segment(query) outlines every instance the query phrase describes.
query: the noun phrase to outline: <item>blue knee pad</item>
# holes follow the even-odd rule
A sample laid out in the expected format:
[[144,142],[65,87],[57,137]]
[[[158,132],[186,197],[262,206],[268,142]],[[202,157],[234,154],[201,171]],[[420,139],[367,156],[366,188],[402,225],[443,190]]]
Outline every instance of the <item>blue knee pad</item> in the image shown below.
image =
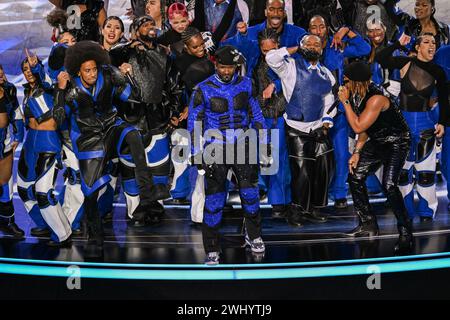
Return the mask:
[[44,209],[50,206],[54,206],[57,205],[58,202],[54,194],[53,189],[51,189],[46,193],[40,193],[36,192],[36,198],[38,205],[38,206],[40,209]]
[[[150,170],[153,176],[153,184],[168,184],[168,177],[170,170],[170,156],[169,140],[168,136],[156,138],[154,136],[152,139],[153,146],[150,150],[146,146],[147,157],[147,161],[150,166]],[[155,142],[153,139],[157,139]]]
[[0,217],[9,218],[7,217],[12,217],[14,214],[14,209],[12,201],[12,197],[10,195],[11,189],[10,191],[9,183],[7,183],[3,185],[0,185]]
[[225,204],[226,198],[226,192],[222,192],[210,195],[206,195],[205,203],[204,222],[207,226],[211,227],[215,227],[221,222],[223,213],[223,208]]
[[[37,227],[42,229],[44,228],[48,228],[48,225],[43,218],[37,203],[31,208],[31,209],[28,213],[33,221],[36,225]],[[18,192],[21,199],[24,203],[28,201],[34,201],[38,200],[36,199],[34,190],[33,186],[30,186],[30,187],[26,189],[24,188],[18,187]]]
[[123,191],[129,195],[132,196],[138,196],[139,194],[139,189],[137,183],[135,179],[131,179],[129,180],[125,180],[121,183],[123,183]]
[[242,206],[245,212],[250,215],[254,215],[258,213],[260,208],[259,197],[259,192],[258,188],[244,188],[240,190],[240,194],[242,203]]

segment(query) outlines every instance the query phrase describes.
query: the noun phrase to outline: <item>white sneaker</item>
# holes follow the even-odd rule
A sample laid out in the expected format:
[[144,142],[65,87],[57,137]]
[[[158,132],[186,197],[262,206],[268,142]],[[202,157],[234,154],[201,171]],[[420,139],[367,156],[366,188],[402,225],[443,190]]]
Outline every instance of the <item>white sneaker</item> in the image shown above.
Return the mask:
[[205,264],[211,266],[220,264],[219,263],[219,252],[209,252],[206,257],[205,260]]
[[253,240],[250,240],[250,239],[246,233],[245,240],[246,245],[250,247],[252,252],[256,253],[260,253],[265,252],[265,245],[261,237],[259,237]]

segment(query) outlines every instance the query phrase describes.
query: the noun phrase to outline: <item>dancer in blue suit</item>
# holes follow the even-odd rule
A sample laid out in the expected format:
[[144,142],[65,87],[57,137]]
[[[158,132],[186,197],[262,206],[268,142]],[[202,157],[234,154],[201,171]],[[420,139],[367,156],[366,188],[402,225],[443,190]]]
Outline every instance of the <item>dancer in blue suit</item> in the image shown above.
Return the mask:
[[48,226],[51,231],[51,239],[47,244],[54,246],[66,247],[71,245],[71,228],[68,220],[54,194],[54,184],[57,171],[57,164],[61,151],[61,141],[53,115],[54,103],[54,94],[50,78],[45,74],[43,66],[35,55],[30,55],[27,50],[27,58],[22,63],[21,67],[27,82],[25,86],[24,99],[21,111],[27,129],[27,133],[20,156],[18,167],[18,175],[17,179],[18,191],[27,211],[38,226]]
[[[228,170],[232,168],[238,180],[239,191],[244,212],[246,233],[245,240],[253,252],[261,253],[266,250],[261,235],[261,218],[259,209],[258,164],[252,164],[248,152],[250,143],[241,140],[240,136],[229,137],[229,131],[238,129],[247,131],[251,126],[255,129],[265,129],[265,121],[257,101],[253,96],[251,79],[244,77],[238,76],[236,72],[237,65],[240,61],[240,54],[233,46],[225,46],[216,51],[216,73],[199,84],[196,88],[192,96],[189,108],[188,129],[193,136],[192,145],[192,153],[196,164],[205,171],[206,189],[206,199],[202,231],[204,247],[207,254],[205,263],[211,265],[219,263],[220,246],[219,241],[219,228],[227,196],[226,183]],[[238,152],[234,154],[232,163],[229,161],[209,164],[197,146],[195,131],[206,132],[212,129],[219,133],[221,138],[217,138],[212,141],[205,140],[204,149],[214,147],[217,155],[223,151],[224,160],[229,153],[229,147]],[[241,161],[238,145],[245,145],[245,161]],[[201,122],[202,130],[197,129]]]

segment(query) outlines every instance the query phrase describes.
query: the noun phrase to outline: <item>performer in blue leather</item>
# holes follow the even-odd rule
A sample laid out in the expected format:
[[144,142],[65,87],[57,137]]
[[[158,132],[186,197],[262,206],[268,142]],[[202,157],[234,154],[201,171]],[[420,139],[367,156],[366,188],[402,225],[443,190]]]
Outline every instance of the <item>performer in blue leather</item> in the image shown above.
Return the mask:
[[[74,235],[79,235],[82,233],[81,226],[81,222],[84,210],[83,206],[84,200],[84,196],[81,190],[81,183],[78,159],[75,154],[70,140],[69,127],[67,119],[58,129],[62,138],[62,161],[65,167],[64,175],[64,185],[59,195],[59,201],[65,214],[68,218],[71,224]],[[65,70],[64,61],[67,49],[75,44],[76,40],[73,33],[67,29],[67,16],[64,10],[55,9],[47,15],[47,21],[54,31],[54,38],[55,42],[49,54],[47,71],[54,85],[57,85],[58,75]]]
[[[61,123],[68,117],[70,124],[70,134],[73,147],[80,164],[81,187],[85,197],[85,212],[88,223],[88,246],[96,256],[102,248],[103,242],[103,230],[97,206],[97,202],[99,190],[112,179],[107,171],[109,161],[118,157],[123,164],[133,168],[139,188],[140,204],[134,215],[146,216],[148,207],[155,200],[153,194],[151,175],[147,166],[141,137],[137,129],[128,125],[118,118],[115,106],[118,102],[139,98],[140,94],[125,79],[123,75],[132,72],[131,65],[123,65],[120,72],[115,67],[111,66],[108,53],[96,43],[88,41],[82,41],[69,48],[66,53],[65,66],[68,73],[60,73],[56,98],[58,104],[54,111],[55,118]],[[70,88],[68,85],[70,79]]]
[[[258,37],[261,32],[267,29],[273,29],[279,34],[279,43],[280,47],[290,47],[297,46],[302,38],[307,33],[304,29],[284,22],[284,18],[286,17],[285,2],[278,0],[267,0],[265,13],[266,15],[266,21],[260,24],[246,28],[246,25],[233,37],[223,42],[223,45],[231,45],[237,48],[244,56],[246,60],[246,68],[248,76],[252,76],[254,70],[260,59],[262,54],[259,47]],[[281,93],[281,82],[279,80],[275,82],[277,93]]]
[[22,111],[27,129],[27,135],[21,153],[18,166],[18,174],[17,181],[19,194],[27,210],[38,226],[44,224],[39,220],[42,218],[51,230],[50,246],[71,246],[71,228],[69,222],[54,194],[54,184],[57,171],[57,164],[61,151],[61,140],[57,130],[56,123],[52,115],[54,105],[53,98],[53,91],[50,78],[45,74],[44,69],[37,57],[29,55],[22,63],[22,70],[28,83],[25,86],[24,99]]
[[[233,46],[225,46],[216,51],[216,73],[199,84],[196,88],[192,96],[189,109],[188,128],[192,135],[192,152],[196,164],[205,172],[206,188],[206,197],[202,232],[204,247],[207,255],[206,264],[214,264],[220,250],[219,237],[219,228],[226,200],[226,184],[228,169],[233,169],[238,181],[239,191],[245,218],[246,242],[254,252],[264,252],[265,248],[261,236],[261,218],[259,208],[258,165],[250,163],[249,145],[255,141],[246,142],[239,135],[230,137],[229,130],[234,133],[238,129],[246,131],[251,127],[257,130],[265,128],[265,122],[257,100],[253,96],[252,83],[249,78],[238,76],[236,72],[237,64],[242,63],[239,52]],[[202,156],[199,143],[195,134],[198,130],[201,134],[212,129],[221,136],[216,139],[205,138],[204,150],[215,150],[215,155],[219,157],[217,162],[203,164]],[[245,158],[240,152],[238,145],[245,147]],[[234,150],[233,154],[229,154],[230,148]],[[198,127],[200,123],[202,127],[200,132]],[[223,154],[223,158],[218,155]]]

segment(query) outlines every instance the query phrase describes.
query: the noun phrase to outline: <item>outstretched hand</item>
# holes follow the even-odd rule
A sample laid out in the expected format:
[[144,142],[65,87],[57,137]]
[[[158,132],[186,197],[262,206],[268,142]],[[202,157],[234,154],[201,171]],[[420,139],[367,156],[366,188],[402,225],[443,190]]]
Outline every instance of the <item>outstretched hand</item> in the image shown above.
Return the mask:
[[330,46],[331,48],[333,47],[337,50],[343,47],[343,39],[347,34],[349,32],[349,28],[345,27],[342,27],[334,36],[332,42]]
[[399,42],[401,46],[405,46],[409,44],[411,40],[411,36],[409,36],[404,33],[403,33],[399,39]]
[[25,51],[27,58],[27,60],[31,68],[35,67],[38,63],[38,58],[36,54],[32,52],[30,52],[26,47]]

